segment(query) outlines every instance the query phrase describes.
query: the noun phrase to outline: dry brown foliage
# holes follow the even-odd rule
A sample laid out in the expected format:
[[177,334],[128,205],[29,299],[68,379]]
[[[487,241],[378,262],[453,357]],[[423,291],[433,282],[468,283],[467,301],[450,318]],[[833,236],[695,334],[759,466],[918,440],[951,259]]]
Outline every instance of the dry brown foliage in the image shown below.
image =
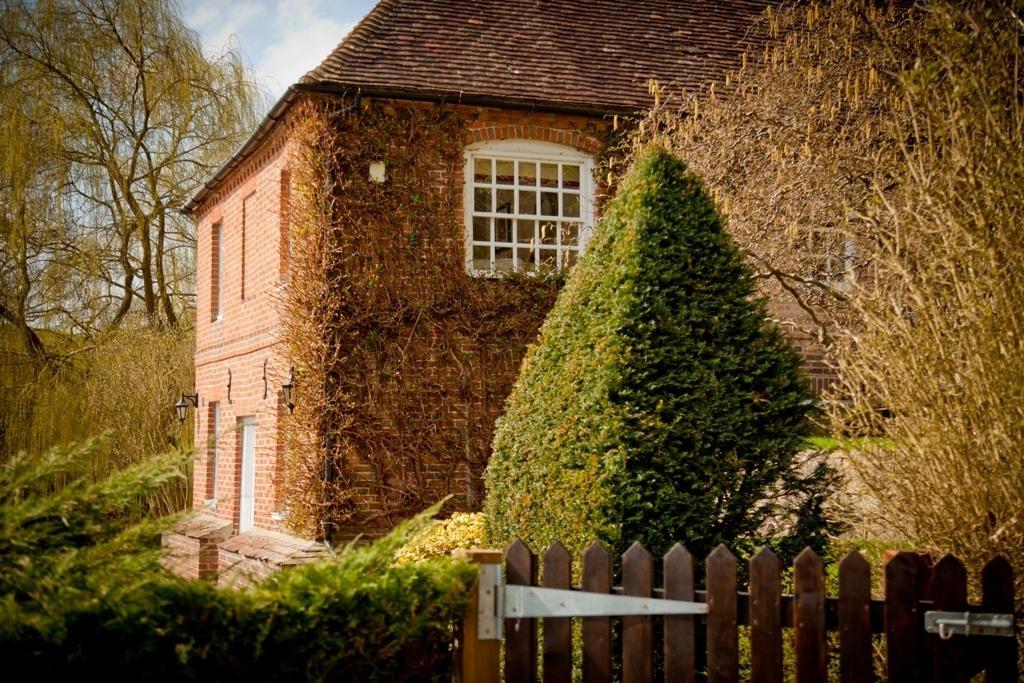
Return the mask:
[[916,29],[913,58],[897,82],[902,108],[898,115],[887,113],[883,122],[899,145],[899,183],[882,201],[867,208],[864,222],[878,244],[871,285],[856,289],[852,302],[858,325],[841,339],[839,358],[849,403],[835,408],[836,423],[851,432],[881,435],[884,448],[865,447],[853,463],[878,501],[878,518],[890,532],[927,547],[955,553],[966,561],[979,564],[997,552],[1005,555],[1024,573],[1024,354],[1024,79],[1021,72],[1024,23],[1009,3],[935,4],[928,7]]
[[[296,116],[295,131],[298,144],[292,175],[295,190],[291,221],[292,268],[286,305],[287,335],[302,393],[291,422],[286,483],[291,509],[289,520],[295,531],[323,536],[380,531],[454,493],[454,508],[474,508],[481,498],[480,475],[489,455],[494,421],[510,388],[527,343],[533,339],[558,290],[558,277],[478,279],[466,274],[460,206],[462,179],[462,125],[456,115],[436,107],[411,108],[368,104],[354,116],[337,103],[311,102]],[[387,182],[373,182],[368,175],[369,164],[378,160],[386,162]]]
[[[826,7],[815,5],[767,14],[753,30],[762,34],[763,51],[747,55],[740,69],[728,75],[724,85],[698,93],[680,94],[652,83],[659,104],[640,124],[630,143],[634,153],[655,142],[678,154],[703,178],[728,220],[728,228],[760,275],[762,293],[772,299],[783,324],[797,327],[826,339],[834,324],[848,320],[847,302],[852,276],[871,258],[871,238],[855,215],[876,197],[876,184],[886,184],[898,157],[898,143],[879,124],[880,114],[893,108],[896,76],[906,56],[897,48],[904,45],[913,25],[906,12],[854,0],[841,0]],[[880,31],[886,35],[886,41],[877,40]]]

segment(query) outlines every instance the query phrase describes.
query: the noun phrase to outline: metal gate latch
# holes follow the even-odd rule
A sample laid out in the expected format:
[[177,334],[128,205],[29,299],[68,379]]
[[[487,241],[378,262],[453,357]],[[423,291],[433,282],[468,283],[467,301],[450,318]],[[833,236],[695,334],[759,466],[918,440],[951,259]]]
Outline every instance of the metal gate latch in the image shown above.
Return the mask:
[[924,615],[926,633],[938,634],[942,640],[949,640],[953,635],[974,636],[991,636],[1014,637],[1013,614],[956,612],[927,611]]

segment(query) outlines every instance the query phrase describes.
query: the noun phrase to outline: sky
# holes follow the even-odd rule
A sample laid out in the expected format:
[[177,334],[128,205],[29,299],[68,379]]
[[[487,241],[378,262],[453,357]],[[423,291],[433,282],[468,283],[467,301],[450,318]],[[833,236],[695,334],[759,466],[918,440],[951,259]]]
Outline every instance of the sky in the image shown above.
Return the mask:
[[205,49],[211,54],[219,54],[227,47],[236,47],[275,101],[292,84],[322,61],[351,29],[375,4],[375,0],[182,0],[181,5],[186,23],[201,36]]

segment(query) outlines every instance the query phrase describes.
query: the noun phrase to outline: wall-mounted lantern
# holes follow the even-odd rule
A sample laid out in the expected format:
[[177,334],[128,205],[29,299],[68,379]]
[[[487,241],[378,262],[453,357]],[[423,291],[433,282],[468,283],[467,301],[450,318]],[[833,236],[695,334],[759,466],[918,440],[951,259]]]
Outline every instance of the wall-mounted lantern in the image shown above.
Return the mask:
[[187,416],[187,412],[190,405],[195,408],[198,408],[198,394],[189,395],[185,394],[182,394],[180,399],[174,406],[179,422],[183,423]]
[[297,384],[294,374],[294,368],[291,366],[288,378],[281,384],[283,398],[285,406],[288,408],[289,413],[293,412],[295,406],[293,402],[293,392]]

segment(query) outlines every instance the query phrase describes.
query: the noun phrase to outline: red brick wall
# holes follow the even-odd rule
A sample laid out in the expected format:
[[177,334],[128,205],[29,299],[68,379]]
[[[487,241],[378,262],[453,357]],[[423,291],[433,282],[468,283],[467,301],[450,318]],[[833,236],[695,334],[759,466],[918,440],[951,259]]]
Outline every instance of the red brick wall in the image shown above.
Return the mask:
[[247,587],[264,580],[280,569],[280,567],[258,559],[245,557],[239,554],[221,549],[219,553],[219,563],[217,579],[217,584],[222,587],[241,588]]
[[483,108],[460,107],[456,109],[465,122],[464,143],[518,139],[536,140],[562,144],[595,154],[602,148],[604,135],[611,127],[611,121],[578,116],[543,113],[508,111]]
[[[196,384],[201,406],[195,413],[199,457],[194,478],[194,498],[197,509],[213,498],[212,487],[216,478],[217,501],[206,512],[238,523],[241,462],[237,419],[255,415],[257,435],[255,521],[257,528],[282,529],[275,513],[283,512],[285,503],[280,496],[280,461],[285,455],[277,439],[277,424],[286,413],[280,402],[280,385],[289,372],[287,362],[282,358],[280,304],[284,297],[288,274],[286,259],[288,235],[290,141],[286,122],[257,154],[247,160],[198,210],[197,310],[208,312],[197,321]],[[610,127],[610,122],[582,117],[459,106],[453,108],[464,122],[464,145],[477,141],[519,138],[555,142],[594,152],[600,148],[603,133]],[[211,431],[209,404],[216,400],[220,407],[220,430],[215,474],[207,443]],[[218,271],[221,277],[217,319],[210,315]],[[214,224],[220,227],[219,270],[214,259]],[[372,496],[361,496],[366,505],[373,506]],[[264,399],[264,362],[267,380]],[[460,234],[452,244],[462,244]]]
[[[220,317],[197,316],[196,385],[201,407],[195,411],[198,458],[194,476],[194,502],[198,509],[213,498],[212,486],[216,478],[217,503],[205,511],[238,524],[241,467],[238,419],[254,415],[256,423],[255,525],[276,530],[283,527],[275,514],[283,511],[274,484],[280,452],[276,438],[281,403],[280,388],[289,371],[280,353],[280,306],[286,287],[281,256],[286,237],[282,232],[282,205],[286,205],[289,155],[285,126],[204,203],[198,212],[197,311],[212,311],[216,272],[213,225],[220,225]],[[208,438],[212,432],[210,402],[219,402],[220,418],[216,472],[212,472]]]
[[810,316],[794,302],[770,302],[769,309],[771,314],[784,323],[784,327],[794,347],[803,357],[803,366],[810,379],[812,388],[816,395],[822,395],[837,379],[836,368],[822,339],[814,333],[817,326]]
[[184,578],[191,579],[200,579],[200,541],[182,534],[172,533],[164,533],[161,542],[163,551],[162,562],[163,566],[170,571]]
[[216,580],[218,573],[218,565],[219,557],[218,544],[227,538],[231,530],[228,524],[216,518],[204,515],[196,515],[163,534],[161,539],[163,554],[161,559],[164,567],[182,577],[191,579]]

